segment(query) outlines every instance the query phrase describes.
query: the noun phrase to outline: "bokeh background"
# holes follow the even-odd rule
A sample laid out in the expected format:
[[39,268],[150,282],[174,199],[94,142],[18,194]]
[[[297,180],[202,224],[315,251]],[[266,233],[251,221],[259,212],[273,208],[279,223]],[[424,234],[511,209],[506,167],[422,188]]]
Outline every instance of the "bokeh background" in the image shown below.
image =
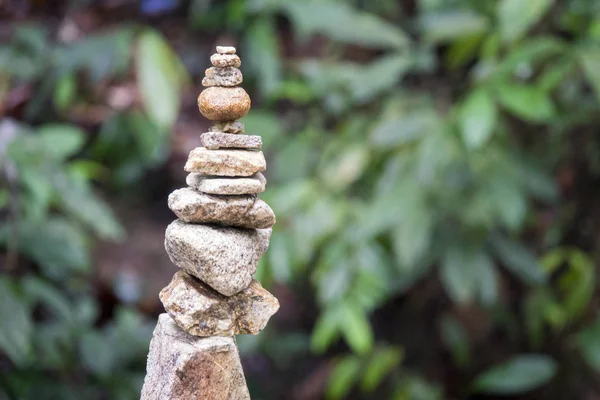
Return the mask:
[[279,217],[269,250],[256,275],[281,301],[281,309],[261,335],[238,337],[249,387],[254,400],[371,399],[414,400],[457,399],[600,399],[600,332],[598,278],[600,211],[600,2],[592,0],[226,0],[0,0],[0,399],[139,399],[151,331],[162,308],[156,295],[176,271],[163,249],[164,228],[174,219],[166,204],[169,192],[185,185],[183,163],[209,125],[195,105],[202,77],[217,43],[237,46],[253,108],[243,120],[249,133],[262,135],[268,163],[268,190],[262,195]]

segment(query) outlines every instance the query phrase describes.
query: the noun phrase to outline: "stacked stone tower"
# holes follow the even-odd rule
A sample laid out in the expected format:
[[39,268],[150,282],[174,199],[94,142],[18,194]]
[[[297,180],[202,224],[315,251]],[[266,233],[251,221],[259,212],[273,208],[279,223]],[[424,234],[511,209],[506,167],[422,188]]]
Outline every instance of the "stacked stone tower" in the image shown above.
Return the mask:
[[253,279],[258,262],[267,250],[275,216],[270,207],[256,196],[265,190],[266,181],[262,173],[266,167],[261,137],[243,134],[245,126],[237,120],[247,114],[250,108],[250,98],[243,88],[237,86],[242,83],[241,62],[234,47],[218,47],[217,53],[210,57],[213,67],[206,70],[202,83],[206,88],[197,99],[200,112],[214,123],[209,132],[201,134],[201,146],[191,152],[185,166],[188,187],[174,191],[169,197],[168,205],[178,218],[166,229],[165,246],[171,261],[181,269],[159,296],[168,314],[161,314],[152,339],[142,397],[146,400],[196,399],[219,400],[250,399],[235,344],[234,334],[258,334],[279,307],[278,300]]

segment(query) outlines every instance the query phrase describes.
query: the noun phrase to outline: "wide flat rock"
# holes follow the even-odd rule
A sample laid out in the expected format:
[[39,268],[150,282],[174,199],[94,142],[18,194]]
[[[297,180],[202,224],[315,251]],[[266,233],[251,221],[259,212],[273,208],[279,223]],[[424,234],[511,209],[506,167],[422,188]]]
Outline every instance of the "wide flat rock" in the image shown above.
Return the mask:
[[257,264],[268,248],[272,229],[248,229],[211,225],[189,224],[176,220],[167,227],[165,238],[165,248],[172,262],[183,270],[199,279],[217,291],[226,296],[231,296],[248,287],[252,280],[252,276],[256,271]]
[[237,134],[213,132],[202,133],[200,137],[201,143],[203,147],[210,150],[223,149],[254,149],[259,150],[262,146],[262,138],[257,135],[251,135]]
[[157,325],[154,331],[147,362],[147,371],[141,395],[141,400],[189,400],[193,399],[218,400],[251,400],[246,384],[236,344],[233,337],[208,337],[204,338],[193,336],[181,330],[168,314],[160,314]]
[[208,176],[197,173],[190,173],[186,178],[186,183],[192,188],[204,193],[220,195],[237,195],[262,193],[265,189],[266,183],[266,179],[263,174],[259,172],[249,177],[228,177]]
[[249,287],[230,297],[224,296],[197,279],[183,271],[179,271],[174,275],[170,284],[161,291],[159,297],[168,313],[183,330],[193,335],[200,336],[230,336],[236,334],[258,334],[267,324],[270,318],[279,308],[279,301],[257,281],[253,280]]
[[239,85],[243,82],[243,76],[241,72],[238,68],[232,67],[219,68],[215,67],[211,67],[205,71],[205,76],[202,81],[202,85],[206,87],[217,86],[231,87]]
[[266,161],[262,152],[263,151],[234,150],[210,150],[203,147],[198,147],[191,151],[185,166],[185,171],[201,173],[207,175],[230,176],[250,176],[258,172],[263,172],[266,168]]
[[202,193],[190,188],[182,188],[171,193],[168,198],[168,205],[181,221],[192,223],[212,223],[221,225],[254,229],[271,228],[275,223],[275,215],[271,208],[265,202],[253,195],[245,195],[225,196]]

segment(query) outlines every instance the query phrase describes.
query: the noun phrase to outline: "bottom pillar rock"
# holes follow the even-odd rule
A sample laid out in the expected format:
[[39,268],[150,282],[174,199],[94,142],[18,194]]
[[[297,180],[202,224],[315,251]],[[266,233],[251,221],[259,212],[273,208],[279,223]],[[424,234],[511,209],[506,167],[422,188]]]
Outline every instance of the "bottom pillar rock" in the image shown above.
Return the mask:
[[140,400],[250,400],[236,344],[233,337],[207,337],[203,338],[190,335],[179,328],[167,313],[160,315],[150,345],[147,366],[147,372]]

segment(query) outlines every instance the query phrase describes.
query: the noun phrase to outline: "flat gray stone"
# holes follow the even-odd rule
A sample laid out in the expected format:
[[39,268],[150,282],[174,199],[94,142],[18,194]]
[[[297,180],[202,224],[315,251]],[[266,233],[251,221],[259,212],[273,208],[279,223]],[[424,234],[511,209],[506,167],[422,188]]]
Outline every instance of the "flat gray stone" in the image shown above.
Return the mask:
[[238,121],[222,121],[216,123],[209,128],[209,131],[214,132],[232,133],[234,134],[241,133],[245,132],[245,128],[244,124]]
[[214,150],[222,148],[252,149],[257,150],[261,149],[262,145],[262,138],[257,135],[253,135],[235,134],[215,132],[209,132],[201,134],[200,138],[203,147],[210,150]]
[[250,176],[258,172],[263,172],[266,168],[266,161],[262,152],[263,151],[236,150],[209,150],[203,147],[198,147],[191,151],[184,168],[188,172],[195,172],[207,175],[230,176]]
[[231,87],[237,86],[243,82],[243,76],[241,72],[238,68],[232,67],[219,68],[213,67],[209,67],[205,72],[205,76],[202,81],[202,85],[206,87],[216,86]]
[[183,222],[207,224],[211,223],[228,226],[256,229],[271,228],[275,223],[275,215],[267,203],[253,195],[247,195],[225,196],[202,193],[190,188],[177,189],[169,195],[168,206],[177,216]]
[[222,54],[235,54],[236,52],[236,48],[232,46],[216,46],[216,49],[217,53]]
[[197,173],[190,173],[186,178],[187,185],[201,192],[210,194],[223,195],[237,195],[262,193],[265,189],[266,183],[266,179],[262,173],[259,172],[249,177],[224,177],[208,176]]
[[181,269],[194,276],[225,296],[231,296],[248,287],[256,270],[257,263],[267,250],[272,229],[247,229],[195,224],[189,224],[176,220],[167,227],[165,238],[165,248],[172,262]]
[[241,61],[239,57],[235,54],[224,54],[214,53],[210,58],[211,62],[214,67],[218,67],[222,68],[227,67],[234,67],[239,68],[241,65]]
[[194,399],[227,400],[250,400],[250,398],[234,337],[209,337],[203,338],[190,335],[179,328],[169,315],[161,313],[154,331],[147,362],[147,372],[141,394],[141,400],[187,400]]
[[202,282],[183,271],[179,271],[173,277],[172,281],[161,291],[159,296],[166,310],[180,328],[193,335],[206,337],[211,336],[230,336],[236,334],[257,334],[264,329],[270,318],[279,308],[279,301],[257,281],[253,280],[249,287],[230,297],[223,296]]

